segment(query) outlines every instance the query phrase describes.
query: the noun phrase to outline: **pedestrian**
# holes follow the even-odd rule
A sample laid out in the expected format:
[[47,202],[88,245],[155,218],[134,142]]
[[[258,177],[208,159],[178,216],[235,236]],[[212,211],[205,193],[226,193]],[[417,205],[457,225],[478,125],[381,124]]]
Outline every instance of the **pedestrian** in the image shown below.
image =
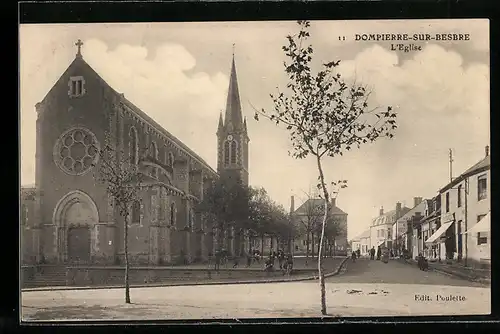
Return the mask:
[[249,254],[247,254],[247,263],[246,267],[250,267],[252,262],[252,256]]
[[427,259],[421,254],[423,253],[419,253],[419,255],[417,259],[417,263],[420,270],[425,271],[427,271],[429,267]]
[[375,254],[375,250],[373,246],[372,249],[370,251],[370,260],[374,260]]
[[377,260],[380,260],[381,256],[381,248],[382,247],[378,246],[377,253]]
[[354,252],[352,252],[351,256],[352,262],[355,262],[356,260],[357,254],[355,250]]

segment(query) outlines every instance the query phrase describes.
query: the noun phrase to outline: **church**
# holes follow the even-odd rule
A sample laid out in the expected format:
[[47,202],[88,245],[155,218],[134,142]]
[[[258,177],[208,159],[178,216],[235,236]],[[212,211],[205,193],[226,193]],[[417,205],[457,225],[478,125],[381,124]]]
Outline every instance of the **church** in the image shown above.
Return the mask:
[[101,160],[97,150],[107,145],[129,156],[144,177],[140,190],[140,200],[131,203],[128,222],[128,251],[130,264],[156,265],[205,261],[219,246],[227,249],[230,255],[242,255],[249,245],[248,233],[243,231],[240,235],[233,230],[225,231],[222,245],[216,245],[213,230],[193,208],[203,199],[204,192],[214,180],[221,178],[225,182],[239,181],[248,186],[248,151],[249,141],[246,120],[243,116],[239,94],[235,63],[233,54],[225,116],[220,115],[217,132],[217,171],[213,170],[202,158],[103,80],[83,58],[81,50],[83,43],[78,40],[76,57],[41,102],[37,103],[35,186],[21,188],[21,243],[23,264],[97,264],[108,265],[124,263],[124,223],[105,184],[96,181],[95,174]]

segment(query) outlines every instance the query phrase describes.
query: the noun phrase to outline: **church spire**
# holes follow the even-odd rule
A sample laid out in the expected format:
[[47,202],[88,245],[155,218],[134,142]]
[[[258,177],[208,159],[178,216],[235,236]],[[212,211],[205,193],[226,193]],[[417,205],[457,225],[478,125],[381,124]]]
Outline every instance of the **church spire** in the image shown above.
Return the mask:
[[233,46],[233,52],[232,65],[228,92],[226,108],[225,114],[224,125],[232,124],[233,130],[238,130],[242,129],[243,125],[243,121],[241,105],[238,86],[237,79],[235,63],[234,50],[234,43]]

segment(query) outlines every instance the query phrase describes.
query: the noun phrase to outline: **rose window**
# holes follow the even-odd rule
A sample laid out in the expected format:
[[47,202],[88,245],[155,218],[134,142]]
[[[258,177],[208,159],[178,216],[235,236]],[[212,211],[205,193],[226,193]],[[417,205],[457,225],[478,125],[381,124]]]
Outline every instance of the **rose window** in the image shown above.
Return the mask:
[[88,130],[83,128],[77,128],[66,131],[57,142],[54,148],[54,156],[55,162],[62,170],[71,175],[81,175],[89,171],[98,160],[99,144],[94,134]]

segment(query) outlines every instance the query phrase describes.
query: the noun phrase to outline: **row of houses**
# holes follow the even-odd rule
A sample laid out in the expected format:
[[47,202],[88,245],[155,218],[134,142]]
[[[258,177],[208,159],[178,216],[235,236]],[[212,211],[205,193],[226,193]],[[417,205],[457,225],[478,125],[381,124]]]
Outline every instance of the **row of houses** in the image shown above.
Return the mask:
[[352,250],[360,250],[361,254],[368,255],[370,248],[386,247],[393,250],[396,256],[404,252],[413,258],[421,254],[433,261],[458,262],[472,267],[489,265],[490,259],[491,235],[490,231],[491,211],[490,161],[489,146],[485,147],[485,157],[463,173],[441,188],[435,196],[427,199],[420,197],[414,197],[413,207],[409,208],[398,203],[393,211],[385,212],[381,209],[378,217],[373,219],[370,228],[351,241]]

